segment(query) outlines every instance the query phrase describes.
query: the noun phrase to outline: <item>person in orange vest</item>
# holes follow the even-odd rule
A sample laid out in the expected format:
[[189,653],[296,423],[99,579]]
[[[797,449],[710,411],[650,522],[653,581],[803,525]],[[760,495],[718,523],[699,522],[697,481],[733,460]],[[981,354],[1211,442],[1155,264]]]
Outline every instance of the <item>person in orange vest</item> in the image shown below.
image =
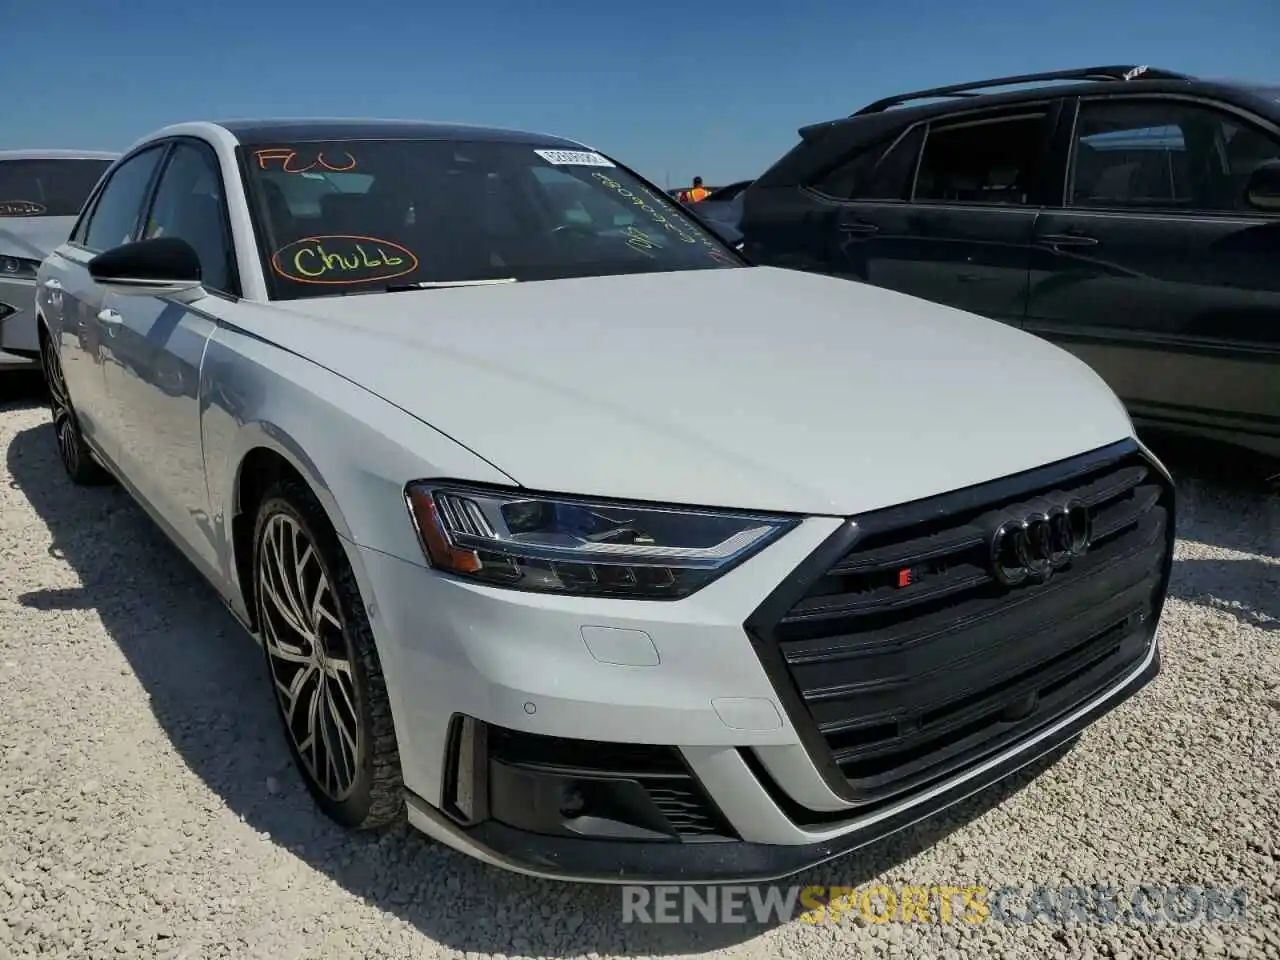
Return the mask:
[[681,199],[685,202],[692,203],[700,202],[707,197],[710,193],[703,185],[703,179],[699,176],[694,176],[692,188],[683,192]]

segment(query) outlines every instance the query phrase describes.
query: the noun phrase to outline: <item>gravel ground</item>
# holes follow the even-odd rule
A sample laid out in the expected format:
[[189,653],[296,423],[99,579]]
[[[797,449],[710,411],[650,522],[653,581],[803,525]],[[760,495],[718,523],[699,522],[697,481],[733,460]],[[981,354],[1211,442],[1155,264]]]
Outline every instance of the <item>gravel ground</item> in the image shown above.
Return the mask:
[[541,882],[493,871],[409,833],[375,839],[346,837],[314,813],[277,732],[259,654],[195,574],[118,489],[76,491],[62,478],[40,400],[27,396],[0,405],[0,748],[4,775],[0,782],[0,956],[252,958],[714,955],[746,958],[995,956],[1000,957],[1280,956],[1280,497],[1229,478],[1245,469],[1202,449],[1170,461],[1183,490],[1175,581],[1162,626],[1165,669],[1159,681],[1087,732],[1070,752],[1006,789],[974,800],[950,817],[798,878],[801,884],[1108,884],[1123,891],[1145,882],[1247,888],[1247,917],[1240,924],[869,924],[649,925],[622,924],[619,891]]

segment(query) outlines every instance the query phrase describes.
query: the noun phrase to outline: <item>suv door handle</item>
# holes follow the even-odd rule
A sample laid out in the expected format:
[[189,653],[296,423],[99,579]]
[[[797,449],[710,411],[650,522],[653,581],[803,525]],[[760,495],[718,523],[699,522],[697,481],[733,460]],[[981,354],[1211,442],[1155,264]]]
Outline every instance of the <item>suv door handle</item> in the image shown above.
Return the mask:
[[838,224],[838,229],[844,233],[859,235],[872,235],[878,232],[879,228],[876,224],[861,220],[853,220],[851,221],[843,221]]
[[1041,237],[1039,242],[1049,246],[1060,247],[1074,247],[1092,246],[1098,243],[1098,239],[1079,233],[1065,233],[1063,234],[1048,234]]
[[61,282],[55,278],[50,278],[44,281],[43,286],[47,289],[55,291],[59,291],[63,288]]

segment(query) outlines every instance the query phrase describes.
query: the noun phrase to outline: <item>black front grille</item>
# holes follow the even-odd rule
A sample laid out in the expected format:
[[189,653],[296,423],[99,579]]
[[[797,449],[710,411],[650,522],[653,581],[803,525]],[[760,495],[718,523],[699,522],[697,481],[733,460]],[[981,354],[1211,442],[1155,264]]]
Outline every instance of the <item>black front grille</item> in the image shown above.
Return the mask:
[[686,776],[647,780],[644,784],[650,798],[681,838],[720,837],[731,835],[717,811],[712,808],[696,783]]
[[[788,594],[775,595],[748,625],[817,761],[847,799],[872,804],[937,779],[1017,740],[1086,701],[1131,669],[1147,654],[1166,590],[1172,538],[1172,491],[1164,476],[1130,443],[1044,469],[937,498],[859,517],[803,570]],[[1045,583],[1003,587],[989,570],[990,532],[1001,517],[1024,516],[1036,498],[1083,500],[1092,518],[1093,541],[1088,551]]]

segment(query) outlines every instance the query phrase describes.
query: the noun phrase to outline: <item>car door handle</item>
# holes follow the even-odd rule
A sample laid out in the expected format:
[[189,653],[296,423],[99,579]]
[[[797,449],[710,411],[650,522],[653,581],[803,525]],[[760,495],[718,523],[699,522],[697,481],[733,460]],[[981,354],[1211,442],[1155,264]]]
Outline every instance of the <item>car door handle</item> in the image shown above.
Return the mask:
[[1041,237],[1040,242],[1046,245],[1058,247],[1068,247],[1073,246],[1077,247],[1092,246],[1099,242],[1096,238],[1076,233],[1065,233],[1063,234],[1048,234]]
[[47,289],[55,291],[59,291],[62,290],[62,284],[57,278],[50,278],[44,281],[43,286]]
[[879,227],[872,223],[858,220],[839,223],[838,228],[843,233],[858,235],[873,235],[879,231]]
[[97,314],[98,319],[105,327],[109,337],[115,337],[118,329],[123,322],[123,317],[116,310],[109,308],[105,308]]

